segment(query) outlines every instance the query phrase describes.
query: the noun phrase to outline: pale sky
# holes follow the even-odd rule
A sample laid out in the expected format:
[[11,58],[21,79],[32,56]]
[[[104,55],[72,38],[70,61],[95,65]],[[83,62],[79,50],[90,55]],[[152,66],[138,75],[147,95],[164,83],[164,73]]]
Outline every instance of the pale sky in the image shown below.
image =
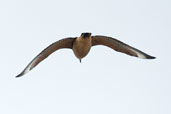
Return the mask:
[[[169,0],[0,0],[0,50],[1,54],[0,65],[0,114],[171,114],[171,59],[171,44],[171,33],[171,1]],[[21,78],[15,78],[38,53],[52,43],[62,38],[79,36],[83,32],[90,32],[94,35],[102,35],[111,36],[147,53],[158,58],[154,60],[146,60],[133,57],[114,51],[106,47],[102,46],[93,47],[88,55],[83,59],[81,65],[78,59],[74,55],[72,50],[63,49],[56,52],[42,62],[30,72]]]

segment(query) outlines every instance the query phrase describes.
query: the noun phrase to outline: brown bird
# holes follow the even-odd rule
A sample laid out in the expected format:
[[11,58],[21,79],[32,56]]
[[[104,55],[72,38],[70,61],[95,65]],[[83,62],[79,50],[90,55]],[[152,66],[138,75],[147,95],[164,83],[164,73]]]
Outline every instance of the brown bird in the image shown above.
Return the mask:
[[22,76],[31,70],[47,57],[54,52],[59,49],[66,48],[72,49],[75,55],[80,61],[81,63],[81,59],[86,56],[89,52],[92,46],[101,45],[103,45],[111,48],[117,51],[127,54],[131,56],[133,56],[145,59],[154,59],[155,57],[149,55],[139,50],[124,43],[118,40],[111,37],[96,35],[98,36],[91,36],[91,33],[82,33],[80,37],[75,37],[65,38],[58,41],[52,44],[46,48],[32,60],[20,74],[15,77],[19,77]]

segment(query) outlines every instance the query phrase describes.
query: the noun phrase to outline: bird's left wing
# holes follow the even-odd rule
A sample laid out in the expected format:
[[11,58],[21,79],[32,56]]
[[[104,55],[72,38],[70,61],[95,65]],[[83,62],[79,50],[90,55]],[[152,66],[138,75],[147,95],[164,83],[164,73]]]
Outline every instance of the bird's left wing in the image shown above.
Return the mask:
[[20,74],[15,77],[19,77],[22,76],[31,70],[36,66],[42,61],[46,58],[51,54],[57,50],[63,48],[71,48],[72,50],[73,42],[74,42],[76,38],[67,38],[60,40],[50,45],[46,48],[33,59]]
[[155,57],[149,55],[137,49],[122,42],[118,40],[111,37],[103,36],[92,36],[92,46],[99,45],[103,45],[111,48],[117,51],[127,54],[131,56],[133,56],[145,59],[154,59]]

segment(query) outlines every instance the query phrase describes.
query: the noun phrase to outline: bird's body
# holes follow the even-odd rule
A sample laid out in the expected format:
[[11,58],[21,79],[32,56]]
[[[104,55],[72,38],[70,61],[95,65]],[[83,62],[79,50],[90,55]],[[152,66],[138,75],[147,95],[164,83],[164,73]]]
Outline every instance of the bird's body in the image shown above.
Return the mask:
[[133,56],[145,59],[154,59],[155,57],[149,55],[139,50],[124,43],[118,40],[111,37],[103,36],[91,36],[91,33],[82,33],[80,37],[78,37],[66,38],[58,41],[52,44],[46,48],[32,60],[20,74],[15,77],[19,77],[22,76],[31,70],[47,57],[54,52],[59,49],[67,48],[72,49],[75,55],[80,61],[81,63],[81,59],[85,57],[89,52],[92,46],[101,45],[103,45],[111,48],[117,51],[127,54],[131,56]]
[[86,56],[89,52],[92,44],[91,41],[91,37],[87,37],[83,38],[83,36],[81,36],[77,38],[73,44],[73,48],[72,48],[75,55],[78,59],[81,59]]

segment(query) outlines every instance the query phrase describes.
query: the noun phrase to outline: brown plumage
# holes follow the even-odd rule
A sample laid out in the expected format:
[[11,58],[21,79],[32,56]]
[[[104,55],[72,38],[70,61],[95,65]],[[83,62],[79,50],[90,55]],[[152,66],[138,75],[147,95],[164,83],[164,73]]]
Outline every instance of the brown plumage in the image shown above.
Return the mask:
[[66,48],[72,49],[75,55],[80,61],[81,63],[81,59],[86,56],[89,52],[92,46],[101,45],[103,45],[111,48],[117,51],[133,56],[145,59],[154,59],[155,57],[149,55],[139,50],[124,43],[118,40],[111,37],[103,36],[91,36],[91,33],[82,33],[80,37],[78,37],[66,38],[58,41],[52,44],[46,48],[32,60],[20,74],[15,77],[19,77],[22,76],[31,70],[47,57],[54,52],[59,49]]

